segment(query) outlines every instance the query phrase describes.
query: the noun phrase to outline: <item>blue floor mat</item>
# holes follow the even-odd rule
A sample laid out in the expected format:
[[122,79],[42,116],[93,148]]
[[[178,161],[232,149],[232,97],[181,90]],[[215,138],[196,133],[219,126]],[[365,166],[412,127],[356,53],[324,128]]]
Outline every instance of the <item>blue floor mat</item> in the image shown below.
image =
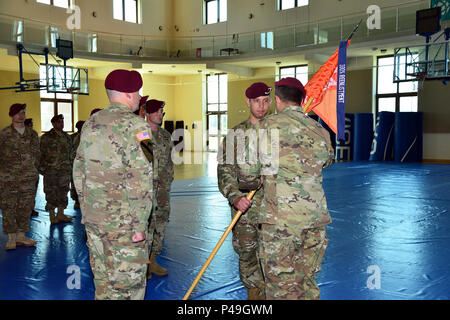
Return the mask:
[[[450,298],[450,165],[358,162],[340,162],[324,171],[324,186],[333,223],[327,227],[329,243],[323,262],[322,269],[316,278],[321,290],[321,300],[367,300],[392,299],[409,300]],[[15,250],[5,251],[6,235],[0,233],[0,299],[20,299],[69,300],[94,299],[94,289],[84,228],[81,222],[81,212],[72,209],[74,203],[70,200],[66,214],[75,218],[72,223],[51,225],[45,207],[45,200],[41,182],[36,201],[39,216],[31,218],[31,231],[29,235],[39,243],[33,248],[19,247]],[[170,272],[166,277],[155,276],[148,281],[146,299],[159,300],[179,300],[183,297],[231,220],[230,211],[226,199],[219,193],[215,176],[174,181],[171,194],[171,216],[166,231],[163,252],[156,260]],[[238,276],[238,260],[229,235],[189,298],[199,300],[244,300],[247,296]]]

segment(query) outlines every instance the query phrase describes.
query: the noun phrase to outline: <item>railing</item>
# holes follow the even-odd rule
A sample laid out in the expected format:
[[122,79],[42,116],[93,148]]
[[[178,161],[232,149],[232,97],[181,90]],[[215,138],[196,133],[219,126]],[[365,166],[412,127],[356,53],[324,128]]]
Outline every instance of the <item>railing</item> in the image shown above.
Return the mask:
[[[26,45],[35,44],[40,46],[55,47],[55,37],[73,41],[74,50],[80,54],[92,55],[99,54],[104,55],[137,56],[144,58],[157,58],[166,59],[172,57],[191,59],[198,57],[206,58],[211,57],[221,57],[237,53],[242,56],[248,54],[256,56],[275,51],[294,49],[299,47],[319,45],[329,43],[335,45],[350,34],[356,24],[363,19],[358,31],[352,39],[358,41],[366,41],[390,34],[406,31],[415,30],[416,11],[428,7],[430,1],[419,1],[391,7],[382,8],[380,13],[381,23],[381,29],[368,29],[366,23],[368,16],[366,12],[314,22],[302,23],[271,29],[228,35],[165,38],[153,36],[131,35],[125,35],[97,32],[87,32],[79,30],[68,30],[66,26],[60,26],[38,21],[0,14],[0,42],[7,43],[21,42]],[[266,41],[269,34],[273,42],[261,41],[262,36]],[[223,51],[226,47],[234,50]]]

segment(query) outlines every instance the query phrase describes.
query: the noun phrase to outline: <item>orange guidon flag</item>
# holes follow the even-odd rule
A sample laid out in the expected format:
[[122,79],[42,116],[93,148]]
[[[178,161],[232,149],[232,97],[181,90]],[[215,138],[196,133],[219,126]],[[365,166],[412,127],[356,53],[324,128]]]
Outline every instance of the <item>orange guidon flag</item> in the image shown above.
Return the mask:
[[[337,71],[339,52],[339,47],[333,54],[319,69],[311,78],[305,86],[306,94],[303,105],[303,109],[305,113],[313,110],[321,119],[325,121],[330,128],[332,130],[336,133],[338,132],[336,102],[337,78]],[[347,44],[347,47],[350,43],[350,39]]]

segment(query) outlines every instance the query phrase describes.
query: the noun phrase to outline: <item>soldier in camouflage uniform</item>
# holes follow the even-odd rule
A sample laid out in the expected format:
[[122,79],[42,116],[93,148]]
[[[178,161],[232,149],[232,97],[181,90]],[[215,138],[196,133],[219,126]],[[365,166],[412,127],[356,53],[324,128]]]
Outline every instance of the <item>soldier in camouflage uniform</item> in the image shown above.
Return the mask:
[[[70,136],[72,141],[72,153],[71,157],[72,165],[74,160],[76,156],[76,152],[79,145],[81,133],[81,130],[84,123],[84,121],[79,121],[76,123],[76,127],[78,131],[74,133]],[[75,185],[74,187],[73,177],[71,177],[71,183],[70,194],[73,201],[74,199],[74,209],[79,209],[80,207],[77,193],[76,192]]]
[[[63,131],[64,125],[64,118],[62,113],[53,117],[51,120],[53,127],[50,131],[42,135],[40,143],[41,158],[40,167],[40,172],[44,177],[44,191],[47,203],[46,210],[48,210],[51,224],[62,222],[71,222],[73,219],[64,215],[64,210],[68,204],[68,193],[70,189],[71,174],[72,168],[71,164],[72,150],[72,141],[69,135]],[[57,207],[57,215],[54,214]]]
[[25,234],[30,231],[30,215],[34,207],[36,192],[36,184],[39,178],[38,169],[40,156],[38,135],[34,130],[24,125],[26,104],[13,104],[10,108],[9,115],[12,119],[12,125],[3,129],[0,133],[0,205],[3,217],[3,233],[8,235],[8,240],[6,246],[7,250],[16,249],[16,245],[34,246],[37,242],[25,236]]
[[148,161],[143,152],[141,143],[150,139],[150,128],[146,122],[132,113],[139,107],[139,90],[142,86],[142,78],[137,71],[114,70],[106,78],[105,85],[110,103],[108,107],[92,115],[84,124],[79,145],[74,163],[73,175],[82,213],[82,223],[85,225],[91,265],[94,277],[96,299],[144,299],[146,287],[146,275],[149,254],[148,249],[151,244],[151,235],[148,228],[148,221],[151,213],[153,196],[152,169],[152,163]]
[[[251,189],[257,188],[260,183],[260,174],[263,178],[264,194],[259,221],[260,225],[259,257],[263,269],[267,299],[319,299],[320,292],[315,280],[315,274],[320,270],[323,256],[328,242],[326,235],[325,226],[331,222],[322,185],[322,169],[330,165],[334,159],[329,134],[321,125],[303,113],[301,104],[305,91],[301,82],[294,78],[285,78],[275,83],[276,108],[278,113],[267,117],[254,126],[260,134],[258,160],[253,164],[239,165],[239,178],[242,186]],[[250,143],[249,148],[254,157],[258,152],[257,143]],[[267,152],[260,151],[267,147]]]
[[147,121],[152,131],[153,152],[154,158],[154,174],[153,178],[154,194],[153,218],[150,223],[150,229],[154,229],[153,238],[153,244],[150,253],[150,262],[146,278],[151,279],[152,273],[162,276],[167,275],[169,271],[157,264],[156,258],[162,251],[165,228],[169,220],[170,208],[170,192],[171,184],[174,178],[174,166],[171,155],[174,145],[169,132],[161,127],[163,116],[163,109],[165,102],[154,99],[145,102],[145,113],[147,117]]
[[[272,89],[262,82],[258,82],[251,85],[246,91],[246,101],[250,111],[250,115],[248,119],[240,123],[233,128],[224,139],[218,153],[218,164],[217,171],[219,190],[228,200],[232,210],[232,219],[238,210],[245,212],[233,228],[233,246],[239,257],[239,273],[241,281],[248,290],[248,300],[256,300],[264,298],[264,283],[259,262],[257,258],[258,242],[258,232],[257,228],[259,212],[263,194],[263,190],[259,190],[254,196],[251,202],[246,199],[246,194],[252,190],[239,188],[237,158],[245,150],[237,150],[241,140],[241,149],[245,148],[245,142],[241,139],[239,142],[239,135],[245,133],[250,134],[254,124],[267,115],[271,102],[270,93]],[[232,157],[227,159],[227,146],[235,150],[228,150],[229,152],[233,151]],[[245,211],[250,204],[252,206],[246,211]]]

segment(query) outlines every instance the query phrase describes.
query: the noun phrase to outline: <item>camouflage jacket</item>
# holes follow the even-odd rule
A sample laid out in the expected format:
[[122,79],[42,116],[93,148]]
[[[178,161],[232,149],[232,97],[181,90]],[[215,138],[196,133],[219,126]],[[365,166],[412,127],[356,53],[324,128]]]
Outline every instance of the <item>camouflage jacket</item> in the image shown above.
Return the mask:
[[169,132],[163,128],[159,127],[157,131],[153,131],[152,133],[154,144],[154,157],[156,158],[157,168],[155,168],[156,173],[154,176],[154,186],[158,192],[170,192],[171,184],[174,178],[174,166],[171,155],[174,145]]
[[145,156],[141,146],[141,142],[150,138],[150,128],[147,123],[129,110],[125,105],[118,103],[111,103],[110,106],[92,115],[84,124],[73,168],[73,178],[77,193],[79,197],[82,214],[82,223],[91,224],[108,233],[127,233],[148,231],[148,221],[152,207],[153,188],[152,179],[147,178],[153,174],[152,165]]
[[[245,135],[254,136],[254,125],[247,119],[229,130],[227,135],[223,140],[218,152],[218,164],[217,168],[218,186],[221,193],[227,198],[232,209],[233,217],[237,211],[233,205],[233,200],[238,197],[245,196],[252,190],[246,187],[240,188],[238,178],[238,161],[239,155],[245,153]],[[263,188],[260,188],[252,198],[253,204],[242,217],[248,219],[252,222],[257,223],[261,203],[263,195]],[[227,157],[227,155],[227,141],[233,143],[233,148],[228,151],[229,152],[234,152]],[[241,136],[243,139],[239,140]],[[246,160],[243,158],[242,162]]]
[[71,137],[64,131],[60,136],[53,127],[53,129],[41,136],[40,146],[41,158],[39,169],[41,174],[64,171],[70,174],[71,171],[72,143]]
[[25,126],[25,131],[22,136],[12,125],[3,129],[0,133],[0,179],[3,181],[32,180],[38,178],[38,168],[40,159],[39,140],[37,132]]
[[[257,157],[257,161],[253,164],[239,165],[239,180],[248,187],[258,186],[260,175],[263,175],[264,193],[260,218],[262,223],[275,224],[282,228],[294,230],[319,227],[331,223],[331,219],[327,207],[326,199],[322,185],[322,169],[330,165],[333,161],[333,154],[329,134],[320,124],[303,113],[302,108],[295,106],[289,106],[278,113],[265,118],[255,125],[255,129],[259,132],[259,148],[267,147],[267,152],[261,152]],[[254,143],[249,143],[249,153],[254,154],[258,152],[258,145]]]

